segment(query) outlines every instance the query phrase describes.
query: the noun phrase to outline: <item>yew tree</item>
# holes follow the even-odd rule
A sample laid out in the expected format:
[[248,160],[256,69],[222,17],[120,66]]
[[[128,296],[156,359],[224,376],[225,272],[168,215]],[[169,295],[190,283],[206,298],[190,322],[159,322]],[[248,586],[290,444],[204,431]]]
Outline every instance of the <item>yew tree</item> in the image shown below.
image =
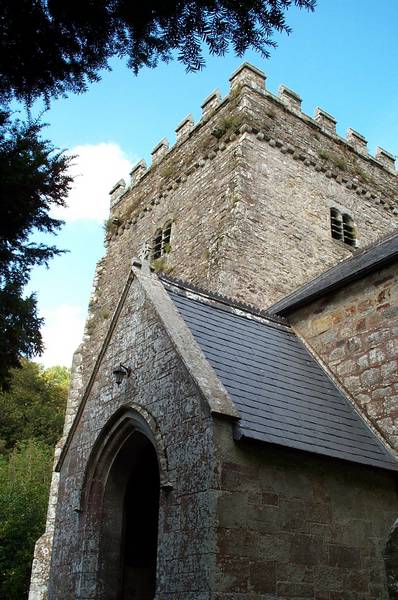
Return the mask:
[[49,260],[61,251],[55,247],[33,241],[32,232],[55,233],[62,223],[49,215],[50,207],[64,204],[71,180],[67,170],[70,158],[54,149],[51,143],[41,136],[42,125],[36,121],[23,123],[12,118],[6,110],[0,112],[0,387],[7,387],[10,368],[19,367],[21,356],[30,357],[40,353],[42,346],[40,331],[42,321],[37,314],[36,300],[34,295],[24,295],[24,288],[28,281],[31,269],[37,265],[47,265]]
[[165,62],[176,56],[190,71],[204,67],[203,48],[207,47],[211,54],[223,55],[230,49],[240,56],[249,48],[257,50],[262,56],[268,57],[270,47],[274,47],[273,32],[291,32],[285,18],[287,9],[292,6],[313,10],[317,0],[147,0],[140,2],[128,0],[3,0],[0,22],[0,36],[2,47],[0,54],[0,96],[4,99],[15,97],[30,101],[40,95],[49,98],[68,92],[83,92],[88,81],[98,80],[100,70],[107,67],[110,59],[114,57],[126,58],[130,68],[136,73],[144,66],[155,67],[159,60]]

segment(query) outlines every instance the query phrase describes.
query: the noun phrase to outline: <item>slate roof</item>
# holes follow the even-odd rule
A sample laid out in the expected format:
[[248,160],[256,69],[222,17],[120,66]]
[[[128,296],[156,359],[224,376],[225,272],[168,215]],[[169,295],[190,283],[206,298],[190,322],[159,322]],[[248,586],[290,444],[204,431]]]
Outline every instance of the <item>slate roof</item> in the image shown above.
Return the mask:
[[164,280],[163,284],[202,350],[228,392],[239,412],[238,437],[261,441],[391,470],[398,470],[397,462],[313,357],[288,326],[229,307],[223,303],[193,294]]
[[390,264],[398,259],[398,233],[395,232],[360,251],[355,252],[352,257],[339,263],[316,278],[276,303],[267,310],[272,314],[284,315],[291,311],[296,309],[303,305],[315,300],[323,295],[337,290],[352,282],[361,278],[372,272]]

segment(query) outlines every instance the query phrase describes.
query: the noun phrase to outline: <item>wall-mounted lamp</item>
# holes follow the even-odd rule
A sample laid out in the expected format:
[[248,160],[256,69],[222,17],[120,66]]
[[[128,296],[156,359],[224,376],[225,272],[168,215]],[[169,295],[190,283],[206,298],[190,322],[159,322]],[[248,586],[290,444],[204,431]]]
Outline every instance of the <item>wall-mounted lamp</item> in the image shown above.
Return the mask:
[[113,371],[114,378],[117,385],[119,386],[122,382],[124,378],[125,377],[129,377],[131,373],[131,368],[126,366],[121,363],[120,363],[119,367],[115,368]]

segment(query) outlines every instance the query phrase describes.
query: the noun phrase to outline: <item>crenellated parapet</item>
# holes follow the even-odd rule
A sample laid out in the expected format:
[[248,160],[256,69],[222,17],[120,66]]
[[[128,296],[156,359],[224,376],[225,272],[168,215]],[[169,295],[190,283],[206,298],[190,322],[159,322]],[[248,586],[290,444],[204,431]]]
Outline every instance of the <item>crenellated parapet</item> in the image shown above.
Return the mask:
[[[190,113],[176,128],[176,144],[170,147],[167,139],[163,138],[152,151],[152,163],[148,168],[145,161],[141,161],[132,169],[129,186],[121,179],[111,191],[111,211],[118,211],[131,191],[142,183],[149,174],[156,171],[161,177],[156,196],[149,199],[139,213],[124,221],[122,230],[147,214],[166,197],[186,181],[195,170],[203,167],[240,136],[251,135],[299,161],[352,190],[358,194],[384,206],[387,211],[397,212],[396,200],[387,196],[375,182],[374,177],[366,173],[367,168],[384,171],[387,176],[396,176],[395,157],[384,149],[377,147],[375,156],[369,155],[366,138],[352,128],[348,128],[346,138],[341,137],[336,131],[337,119],[323,109],[317,106],[313,118],[301,111],[302,97],[284,85],[280,86],[276,96],[265,88],[266,76],[263,72],[245,62],[230,77],[230,95],[223,99],[218,89],[214,91],[202,102],[202,117],[196,125]],[[309,144],[303,145],[299,136],[292,136],[288,141],[283,133],[284,121],[287,115],[311,131],[313,149]],[[175,169],[179,153],[185,152],[190,141],[203,135],[203,129],[214,122],[207,143],[199,143],[194,156],[186,155],[179,168]],[[267,103],[264,120],[252,116],[251,95],[255,91],[259,96],[259,103]],[[118,226],[113,228],[110,238],[118,234]]]

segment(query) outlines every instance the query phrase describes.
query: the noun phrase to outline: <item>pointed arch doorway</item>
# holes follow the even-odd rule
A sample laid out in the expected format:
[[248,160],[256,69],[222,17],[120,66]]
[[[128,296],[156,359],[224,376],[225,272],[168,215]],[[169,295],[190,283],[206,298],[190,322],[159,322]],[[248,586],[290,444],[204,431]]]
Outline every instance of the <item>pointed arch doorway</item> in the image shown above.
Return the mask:
[[[134,438],[135,451],[139,445],[139,454],[137,462],[131,472],[127,485],[124,503],[124,521],[122,531],[120,565],[121,590],[120,595],[121,600],[153,600],[155,595],[159,498],[159,473],[156,454],[153,447],[145,437],[138,433]],[[138,439],[141,435],[142,439]]]
[[99,600],[154,600],[156,591],[156,575],[160,480],[158,456],[151,436],[146,427],[138,426],[135,420],[127,419],[109,432],[97,455],[98,459],[92,467],[85,503],[86,516],[83,537],[83,574],[78,597]]

